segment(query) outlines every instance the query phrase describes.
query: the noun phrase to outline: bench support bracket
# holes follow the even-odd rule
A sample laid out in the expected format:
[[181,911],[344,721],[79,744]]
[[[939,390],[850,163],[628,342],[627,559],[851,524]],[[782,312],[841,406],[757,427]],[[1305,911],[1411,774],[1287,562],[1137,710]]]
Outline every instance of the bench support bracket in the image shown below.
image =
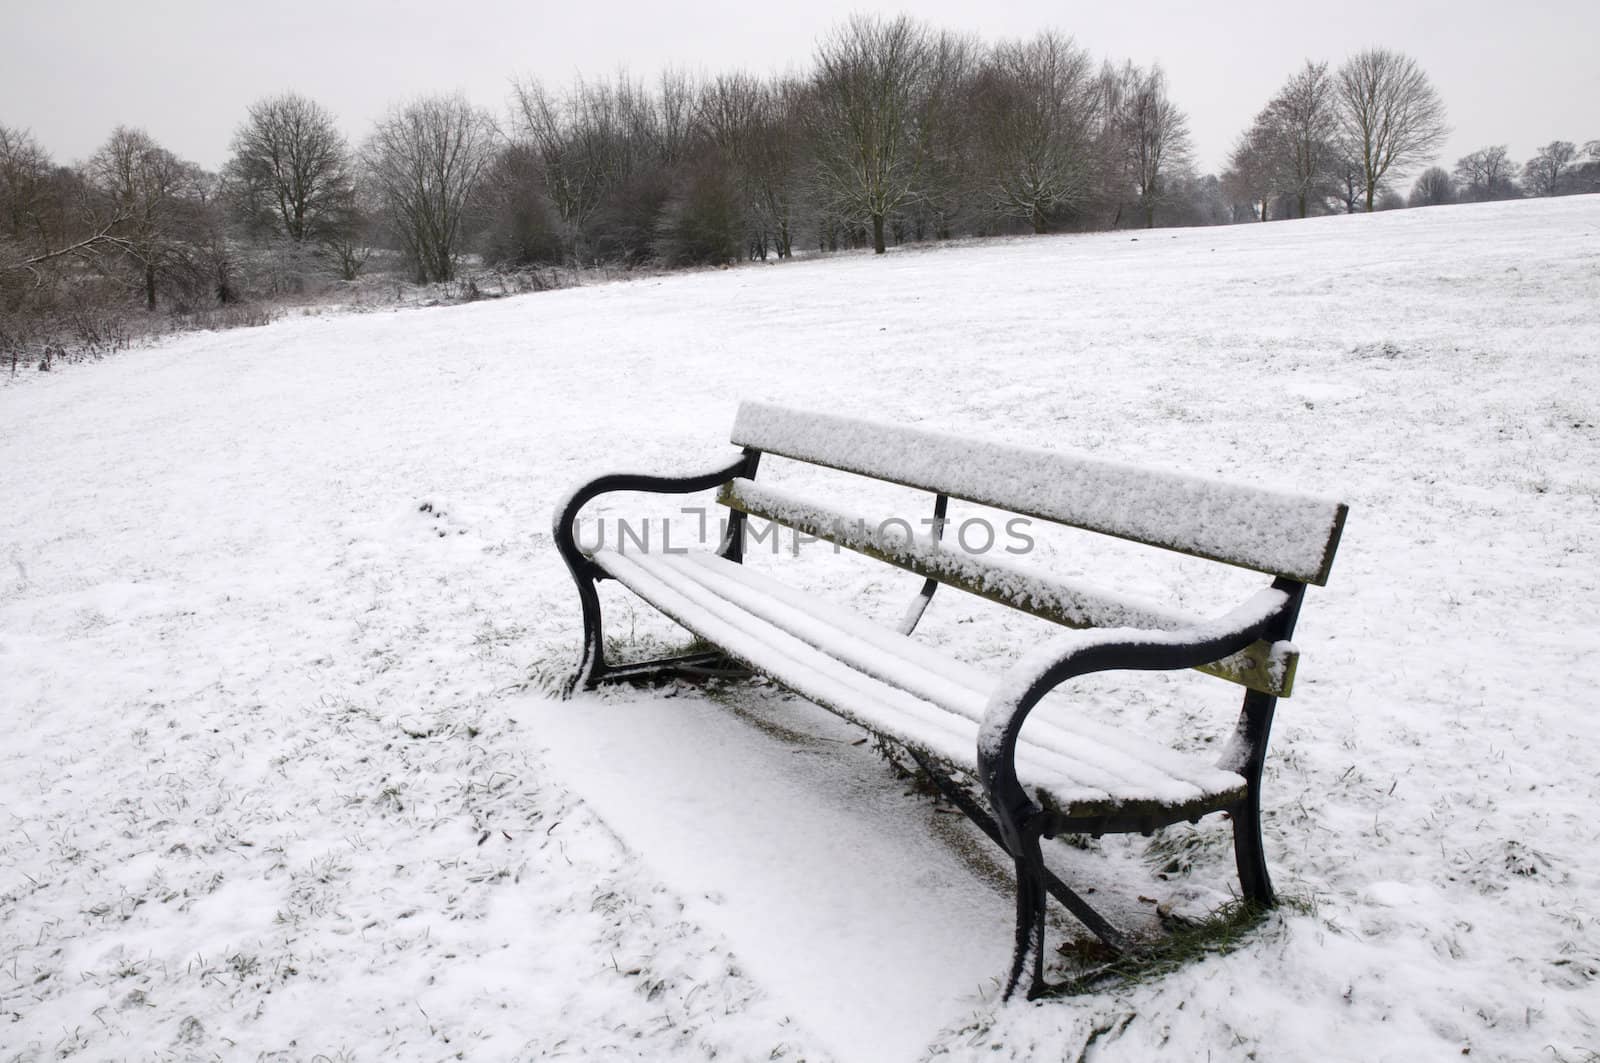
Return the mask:
[[675,679],[748,678],[751,674],[749,670],[720,651],[711,650],[624,664],[606,664],[605,670],[595,677],[595,685],[602,685],[622,682],[645,683]]
[[[667,494],[685,494],[711,490],[737,477],[754,478],[761,452],[747,447],[738,459],[724,468],[695,476],[677,477],[631,474],[614,474],[596,478],[575,491],[556,511],[553,529],[555,544],[574,579],[579,596],[583,626],[583,650],[577,669],[564,686],[563,697],[593,688],[608,677],[641,679],[674,673],[683,675],[706,663],[699,654],[632,665],[612,665],[605,661],[601,609],[596,583],[610,577],[580,549],[576,537],[576,524],[581,509],[598,495],[614,492],[637,492]],[[731,560],[742,560],[743,514],[735,514],[730,518],[728,535],[719,552]]]

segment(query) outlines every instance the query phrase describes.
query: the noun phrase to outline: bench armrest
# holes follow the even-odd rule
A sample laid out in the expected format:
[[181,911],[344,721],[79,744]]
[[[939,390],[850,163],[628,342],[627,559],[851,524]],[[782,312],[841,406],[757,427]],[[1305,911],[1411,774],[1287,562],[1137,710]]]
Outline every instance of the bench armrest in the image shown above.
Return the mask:
[[575,527],[580,512],[585,505],[600,495],[613,492],[639,492],[669,494],[686,494],[713,489],[737,477],[754,475],[758,453],[747,449],[739,458],[727,465],[704,472],[680,477],[629,473],[613,473],[600,476],[579,486],[558,503],[553,513],[553,531],[556,547],[574,574],[589,570],[593,563],[583,555],[576,542]]
[[[1294,606],[1294,595],[1275,586],[1260,592],[1236,609],[1212,621],[1174,630],[1115,628],[1074,632],[1057,638],[1029,654],[1007,672],[989,700],[979,729],[977,754],[981,780],[1004,833],[1010,833],[1037,809],[1016,777],[1015,750],[1023,723],[1035,705],[1053,688],[1070,679],[1093,672],[1124,669],[1147,670],[1175,670],[1193,668],[1236,653],[1262,638],[1272,638]],[[1008,847],[1018,839],[1007,837]]]

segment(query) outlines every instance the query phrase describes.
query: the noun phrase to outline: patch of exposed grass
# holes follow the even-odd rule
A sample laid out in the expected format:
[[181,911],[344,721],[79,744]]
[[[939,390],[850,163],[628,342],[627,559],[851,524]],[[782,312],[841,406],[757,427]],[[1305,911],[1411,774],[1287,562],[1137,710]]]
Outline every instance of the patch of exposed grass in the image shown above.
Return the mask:
[[522,687],[553,697],[563,696],[577,666],[581,651],[580,645],[567,643],[544,645],[541,652],[528,666],[526,683]]
[[1600,1063],[1600,1050],[1582,1048],[1575,1050],[1581,1054],[1569,1056],[1552,1047],[1547,1046],[1554,1063]]
[[1162,879],[1187,876],[1197,864],[1204,867],[1221,866],[1231,863],[1233,852],[1232,834],[1229,830],[1204,829],[1186,824],[1178,824],[1156,832],[1145,844],[1142,856],[1147,865]]
[[[1058,949],[1080,973],[1050,987],[1048,995],[1077,995],[1103,991],[1109,983],[1128,985],[1154,980],[1212,956],[1225,956],[1248,946],[1273,910],[1245,899],[1227,902],[1197,920],[1170,914],[1162,918],[1168,934],[1118,956],[1094,939],[1070,941]],[[1280,898],[1280,902],[1298,909],[1299,903]]]

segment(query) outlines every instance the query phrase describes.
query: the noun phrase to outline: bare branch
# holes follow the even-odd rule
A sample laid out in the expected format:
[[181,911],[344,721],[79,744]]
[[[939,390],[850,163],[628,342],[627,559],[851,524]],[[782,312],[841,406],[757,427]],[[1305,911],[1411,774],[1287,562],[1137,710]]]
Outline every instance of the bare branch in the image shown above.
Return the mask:
[[120,214],[97,232],[71,245],[10,263],[0,264],[0,273],[27,271],[34,276],[37,284],[43,284],[43,278],[37,267],[47,262],[67,256],[81,256],[102,247],[112,247],[132,253],[134,246],[132,242],[114,235],[111,231],[127,218]]

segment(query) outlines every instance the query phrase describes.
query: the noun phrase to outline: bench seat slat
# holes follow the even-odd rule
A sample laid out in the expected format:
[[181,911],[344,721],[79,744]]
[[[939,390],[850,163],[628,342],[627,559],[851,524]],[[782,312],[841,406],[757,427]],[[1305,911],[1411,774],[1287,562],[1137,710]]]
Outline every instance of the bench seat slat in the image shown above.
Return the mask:
[[[931,700],[981,725],[985,708],[998,683],[996,676],[951,658],[918,641],[877,624],[846,607],[792,587],[749,566],[734,564],[710,552],[695,552],[682,557],[703,571],[696,578],[718,588],[720,595],[795,633],[798,637],[864,671],[872,672],[885,653],[902,663],[886,681],[910,690],[915,688],[917,671],[925,669],[950,681],[933,687]],[[1075,747],[1086,738],[1098,748],[1095,763],[1123,784],[1136,782],[1148,764],[1203,791],[1219,778],[1213,767],[1119,729],[1077,716],[1064,725],[1053,721],[1043,712],[1029,726],[1026,742],[1074,759],[1083,752]],[[741,585],[753,593],[741,596],[735,585]],[[1121,758],[1104,757],[1107,750],[1120,752]]]
[[[624,554],[604,549],[592,555],[599,566],[688,629],[712,641],[754,669],[868,729],[907,744],[960,771],[975,772],[978,719],[996,681],[981,670],[942,658],[934,651],[845,609],[711,554]],[[1137,813],[1146,809],[1195,814],[1233,804],[1244,791],[1243,777],[1090,720],[1033,721],[1018,752],[1018,771],[1058,807],[1081,816]]]
[[1318,585],[1326,583],[1347,507],[1330,500],[1144,468],[1070,452],[984,442],[941,433],[756,402],[740,405],[731,438],[734,444],[1130,540]]
[[[834,543],[979,596],[1069,627],[1132,627],[1159,630],[1174,630],[1202,623],[1202,618],[1129,595],[1118,595],[1086,583],[1047,577],[996,556],[977,555],[943,546],[930,535],[917,535],[908,541],[903,535],[890,535],[875,522],[815,503],[790,491],[738,477],[723,485],[718,502],[746,513],[790,527],[818,539]],[[1198,670],[1275,696],[1286,697],[1291,693],[1298,654],[1289,644],[1259,644]]]

